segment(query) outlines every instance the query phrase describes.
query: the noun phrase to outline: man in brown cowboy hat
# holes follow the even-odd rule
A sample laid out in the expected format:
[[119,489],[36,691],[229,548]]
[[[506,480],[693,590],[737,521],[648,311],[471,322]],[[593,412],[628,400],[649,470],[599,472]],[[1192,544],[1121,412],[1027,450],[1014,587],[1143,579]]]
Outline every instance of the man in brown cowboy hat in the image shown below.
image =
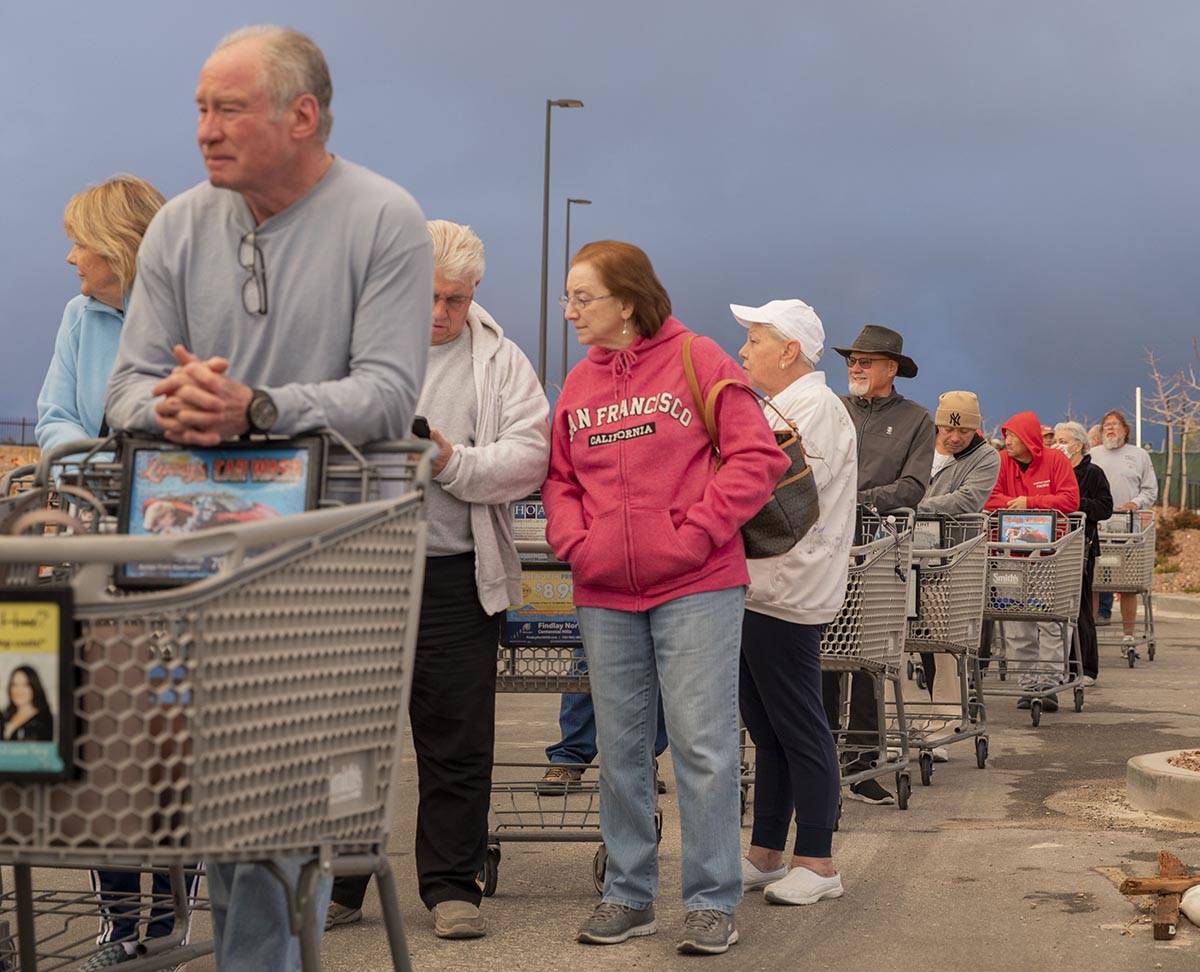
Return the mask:
[[[913,378],[919,373],[916,363],[904,353],[902,335],[881,325],[865,325],[851,347],[834,349],[848,361],[848,395],[842,398],[857,431],[859,447],[858,502],[885,514],[900,508],[917,509],[929,483],[936,433],[929,411],[894,391],[895,377]],[[843,772],[848,776],[867,770],[880,754],[870,744],[879,729],[873,680],[864,673],[855,673],[851,679],[850,738],[860,743]],[[849,798],[872,804],[891,804],[895,798],[873,777],[851,784]],[[831,672],[824,675],[824,699],[832,725],[839,725],[840,676]]]

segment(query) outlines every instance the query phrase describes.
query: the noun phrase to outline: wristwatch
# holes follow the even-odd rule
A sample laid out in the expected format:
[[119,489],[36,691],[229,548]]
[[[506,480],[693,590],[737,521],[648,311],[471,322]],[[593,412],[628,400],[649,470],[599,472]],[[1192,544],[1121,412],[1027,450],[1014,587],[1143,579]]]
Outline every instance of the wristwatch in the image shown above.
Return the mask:
[[255,388],[246,410],[246,417],[250,432],[257,433],[268,433],[278,418],[278,409],[270,395],[264,390]]

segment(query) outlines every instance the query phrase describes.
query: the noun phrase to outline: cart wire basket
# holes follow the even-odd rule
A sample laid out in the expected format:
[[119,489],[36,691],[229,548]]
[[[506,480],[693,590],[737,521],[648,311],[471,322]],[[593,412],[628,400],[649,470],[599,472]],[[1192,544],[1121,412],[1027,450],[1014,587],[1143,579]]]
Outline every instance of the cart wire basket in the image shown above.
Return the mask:
[[[943,546],[930,549],[913,549],[912,558],[918,576],[918,613],[908,623],[906,643],[908,680],[916,682],[917,696],[905,698],[910,744],[917,751],[921,780],[925,786],[932,782],[935,748],[973,739],[978,768],[985,768],[988,754],[987,722],[979,660],[987,569],[988,518],[986,514],[965,514],[942,519]],[[937,663],[951,666],[954,673],[955,699],[937,699],[933,696]],[[894,719],[894,707],[889,706],[889,719]]]
[[[374,873],[378,876],[393,963],[407,969],[407,953],[385,844],[396,797],[393,779],[400,757],[421,596],[425,545],[424,494],[430,475],[430,448],[426,444],[384,443],[360,451],[333,433],[326,433],[320,510],[184,535],[126,536],[113,534],[121,480],[110,442],[74,444],[44,458],[34,476],[39,489],[17,489],[0,501],[0,522],[20,535],[0,536],[0,573],[9,591],[65,583],[73,593],[74,777],[61,782],[0,782],[0,863],[12,866],[13,887],[0,912],[0,952],[14,972],[67,967],[84,957],[93,932],[81,936],[78,927],[97,915],[93,894],[78,894],[73,902],[32,887],[31,867],[171,869],[177,920],[175,936],[124,967],[132,971],[169,967],[210,950],[212,944],[183,945],[187,903],[179,900],[185,866],[265,860],[282,855],[311,856],[294,887],[283,878],[306,972],[319,968],[316,889],[322,873]],[[133,561],[193,560],[199,555],[225,558],[215,575],[170,590],[124,593],[111,584],[115,567]]]
[[[1072,645],[1079,614],[1085,547],[1084,514],[1074,513],[1057,520],[1056,537],[1052,542],[1039,544],[999,542],[994,521],[988,546],[988,568],[984,621],[994,624],[993,654],[983,672],[990,696],[1019,696],[1021,706],[1029,708],[1032,725],[1039,726],[1043,708],[1056,707],[1059,693],[1073,693],[1075,711],[1082,711],[1084,695],[1079,658]],[[1015,642],[1034,646],[1034,657],[1016,657]],[[1043,653],[1036,647],[1043,642],[1059,647],[1056,654]]]
[[1156,653],[1152,592],[1156,550],[1156,516],[1153,509],[1116,513],[1111,519],[1099,523],[1099,552],[1095,562],[1093,592],[1137,595],[1142,607],[1141,615],[1135,622],[1132,637],[1127,637],[1114,625],[1098,627],[1097,633],[1100,644],[1117,644],[1131,669],[1141,657],[1138,647],[1145,646],[1148,659],[1153,661]]
[[[912,552],[913,514],[905,510],[886,515],[866,511],[861,518],[863,535],[870,539],[851,548],[847,587],[843,604],[834,620],[825,627],[820,646],[822,671],[836,673],[839,681],[838,725],[832,726],[843,767],[843,786],[894,773],[899,809],[907,809],[911,789],[908,726],[900,674],[906,636]],[[868,729],[850,725],[849,704],[851,676],[872,680],[876,707],[876,726]],[[885,701],[890,687],[894,701],[892,718],[889,722]]]

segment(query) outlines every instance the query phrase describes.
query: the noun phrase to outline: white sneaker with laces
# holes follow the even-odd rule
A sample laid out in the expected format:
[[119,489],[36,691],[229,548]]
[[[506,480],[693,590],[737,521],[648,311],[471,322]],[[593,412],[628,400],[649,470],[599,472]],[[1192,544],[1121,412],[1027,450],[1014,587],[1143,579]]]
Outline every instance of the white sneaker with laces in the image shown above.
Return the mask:
[[743,856],[741,864],[743,887],[744,891],[748,891],[763,887],[784,877],[789,873],[786,864],[775,870],[767,871],[761,870]]
[[1084,687],[1093,687],[1097,682],[1097,678],[1092,676],[1084,675],[1081,680]]
[[805,867],[795,867],[790,870],[786,877],[767,886],[764,890],[764,899],[770,903],[789,905],[806,905],[813,904],[823,899],[841,897],[844,893],[844,887],[839,873],[829,878],[823,877]]
[[934,747],[931,752],[934,763],[946,763],[950,761],[950,757],[948,749],[945,747]]

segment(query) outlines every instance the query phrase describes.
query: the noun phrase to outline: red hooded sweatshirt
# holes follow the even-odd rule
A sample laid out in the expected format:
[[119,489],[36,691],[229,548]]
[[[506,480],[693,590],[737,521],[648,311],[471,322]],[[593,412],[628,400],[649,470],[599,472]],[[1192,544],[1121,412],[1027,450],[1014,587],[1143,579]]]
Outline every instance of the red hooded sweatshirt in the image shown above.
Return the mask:
[[1071,461],[1058,450],[1044,448],[1039,419],[1033,411],[1014,414],[1002,427],[1002,431],[1011,431],[1025,444],[1032,454],[1032,459],[1025,469],[1005,451],[1001,453],[1001,465],[998,479],[991,495],[985,506],[986,510],[1005,509],[1011,499],[1023,496],[1027,498],[1029,509],[1049,509],[1066,515],[1079,510],[1079,488]]
[[[715,407],[722,463],[718,473],[703,421],[688,386],[682,363],[682,347],[689,330],[671,316],[652,339],[638,338],[630,348],[618,352],[594,347],[567,377],[554,412],[549,473],[541,491],[547,516],[547,539],[559,559],[572,565],[575,604],[641,612],[681,596],[749,584],[740,527],[761,509],[788,465],[754,396],[737,388],[725,388]],[[745,381],[742,371],[712,339],[697,337],[690,348],[703,393],[722,377]]]

